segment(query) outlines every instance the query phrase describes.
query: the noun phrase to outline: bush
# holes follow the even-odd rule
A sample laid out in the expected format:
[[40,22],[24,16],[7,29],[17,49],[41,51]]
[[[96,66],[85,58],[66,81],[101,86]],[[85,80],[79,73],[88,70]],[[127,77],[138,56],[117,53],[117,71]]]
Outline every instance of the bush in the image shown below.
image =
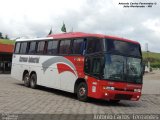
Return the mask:
[[160,68],[160,63],[158,62],[156,63],[151,63],[151,67],[154,68]]

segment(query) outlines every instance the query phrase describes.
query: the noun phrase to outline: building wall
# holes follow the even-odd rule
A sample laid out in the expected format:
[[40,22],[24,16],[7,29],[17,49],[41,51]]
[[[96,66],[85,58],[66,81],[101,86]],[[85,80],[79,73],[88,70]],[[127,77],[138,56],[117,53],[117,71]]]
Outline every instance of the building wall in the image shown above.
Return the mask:
[[10,53],[0,53],[0,73],[10,73],[11,69],[12,58],[12,54]]
[[14,50],[14,45],[2,44],[0,44],[0,73],[10,73],[11,69],[12,58],[13,48]]
[[0,44],[0,53],[13,53],[14,47],[14,45],[2,44]]

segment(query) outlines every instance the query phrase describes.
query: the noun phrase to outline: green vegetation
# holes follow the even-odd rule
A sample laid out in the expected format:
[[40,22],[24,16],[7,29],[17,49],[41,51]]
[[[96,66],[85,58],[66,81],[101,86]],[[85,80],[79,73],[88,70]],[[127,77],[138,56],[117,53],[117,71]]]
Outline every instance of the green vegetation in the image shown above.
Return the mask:
[[153,68],[160,68],[160,53],[148,52],[143,52],[142,55],[143,53],[143,58],[145,63],[147,63],[148,59],[150,61],[152,69]]
[[147,53],[148,52],[143,52],[143,58],[152,57],[150,58],[160,59],[160,53],[149,52]]
[[14,40],[4,39],[0,39],[0,44],[14,44],[16,42]]

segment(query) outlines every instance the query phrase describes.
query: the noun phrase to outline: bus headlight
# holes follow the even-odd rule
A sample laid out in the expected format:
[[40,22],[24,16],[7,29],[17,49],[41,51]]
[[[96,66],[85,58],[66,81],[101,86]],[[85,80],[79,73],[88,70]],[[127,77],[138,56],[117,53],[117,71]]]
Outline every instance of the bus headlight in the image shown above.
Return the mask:
[[110,90],[115,90],[115,87],[105,86],[104,85],[103,89]]
[[134,92],[141,92],[141,89],[134,89]]

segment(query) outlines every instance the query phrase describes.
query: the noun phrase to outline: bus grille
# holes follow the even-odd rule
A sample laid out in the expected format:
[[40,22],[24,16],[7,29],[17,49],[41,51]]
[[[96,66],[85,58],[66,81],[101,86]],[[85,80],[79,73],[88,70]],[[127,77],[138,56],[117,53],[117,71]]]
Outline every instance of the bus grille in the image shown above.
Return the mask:
[[115,99],[124,100],[130,100],[132,97],[132,95],[122,94],[116,94],[115,97]]

